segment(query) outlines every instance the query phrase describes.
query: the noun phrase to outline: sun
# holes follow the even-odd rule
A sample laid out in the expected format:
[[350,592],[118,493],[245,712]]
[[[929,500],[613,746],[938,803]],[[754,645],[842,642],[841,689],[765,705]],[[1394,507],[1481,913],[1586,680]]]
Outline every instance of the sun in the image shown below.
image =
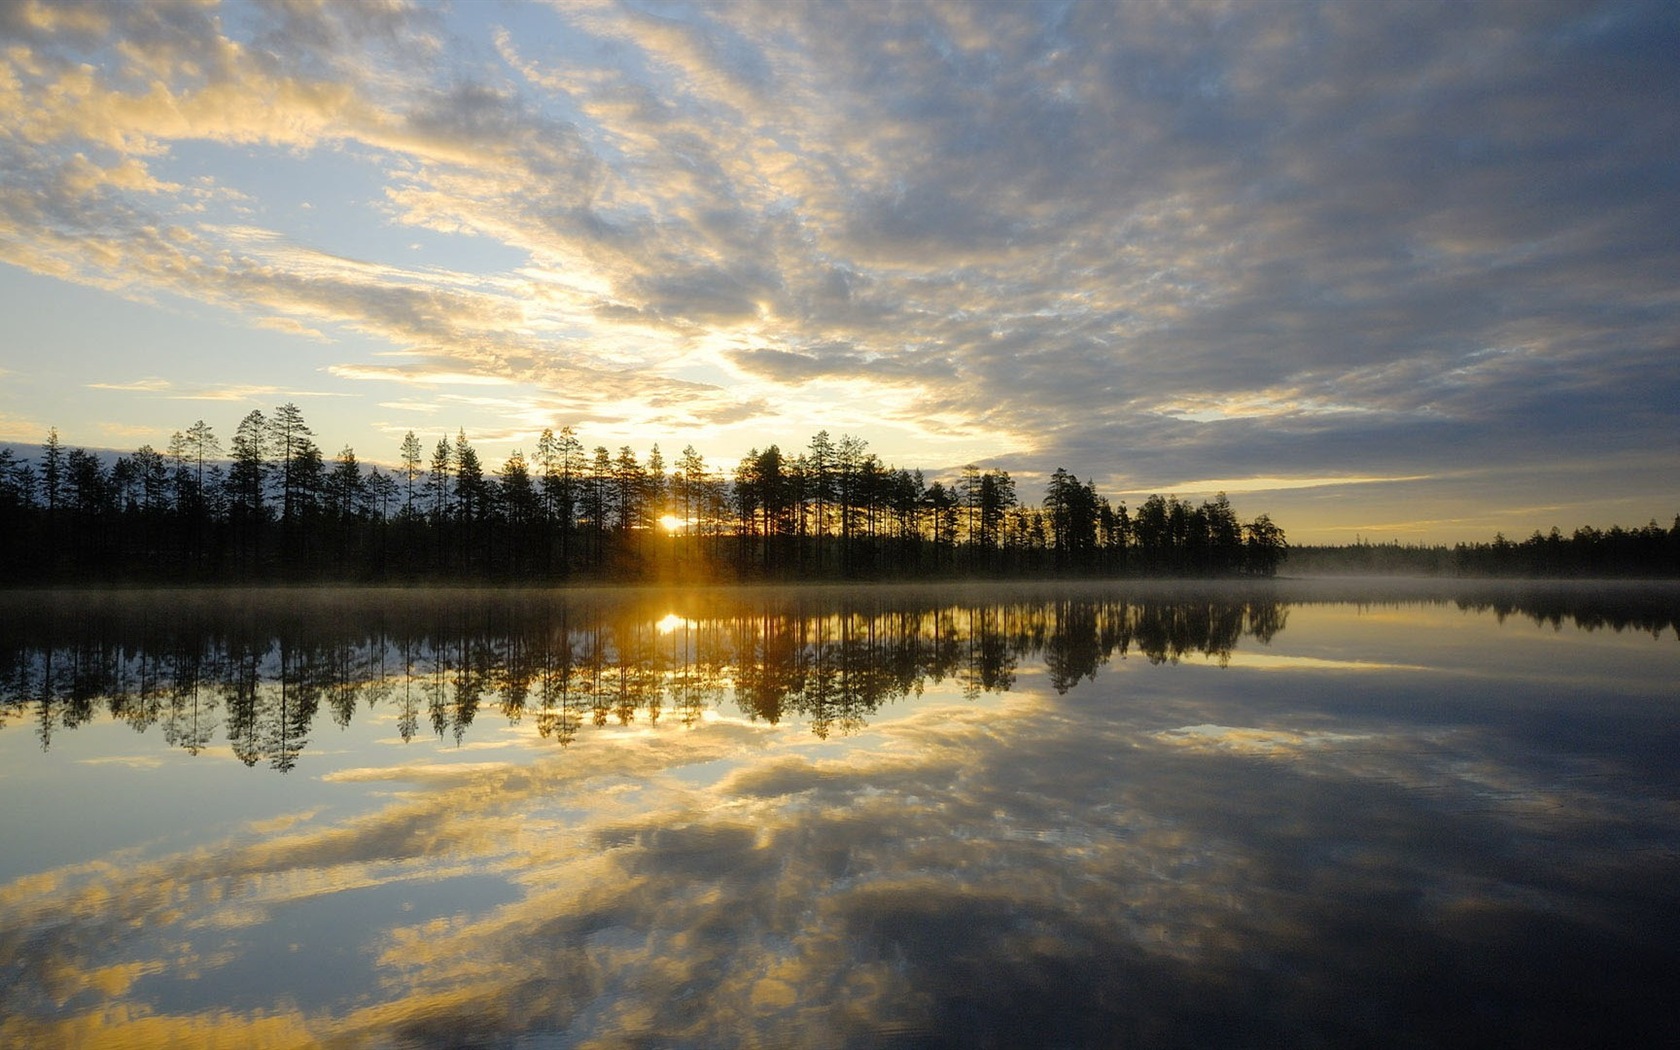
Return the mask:
[[685,522],[683,519],[668,513],[661,516],[658,520],[659,525],[668,533],[675,533],[683,529]]

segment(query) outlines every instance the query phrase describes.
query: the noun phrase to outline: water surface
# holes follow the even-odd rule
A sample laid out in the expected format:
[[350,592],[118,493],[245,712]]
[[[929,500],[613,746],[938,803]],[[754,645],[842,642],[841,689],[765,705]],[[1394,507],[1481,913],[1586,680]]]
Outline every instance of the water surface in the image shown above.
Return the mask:
[[0,610],[0,1045],[681,1046],[955,1046],[1600,1045],[1611,1029],[1654,1038],[1673,1030],[1680,927],[1680,592],[1668,587],[1327,583],[1243,585],[572,593],[341,591],[6,595]]

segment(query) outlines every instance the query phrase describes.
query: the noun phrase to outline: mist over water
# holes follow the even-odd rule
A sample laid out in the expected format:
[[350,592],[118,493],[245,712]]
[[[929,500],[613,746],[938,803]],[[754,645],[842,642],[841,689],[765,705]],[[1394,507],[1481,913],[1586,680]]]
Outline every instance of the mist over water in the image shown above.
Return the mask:
[[147,1046],[210,1041],[366,1046],[891,1045],[1594,1045],[1611,1025],[1652,1036],[1680,1020],[1667,992],[1680,976],[1680,731],[1672,682],[1680,679],[1680,590],[1664,587],[1361,581],[1172,585],[541,591],[68,592],[0,597],[0,785],[12,800],[0,823],[0,1043]]

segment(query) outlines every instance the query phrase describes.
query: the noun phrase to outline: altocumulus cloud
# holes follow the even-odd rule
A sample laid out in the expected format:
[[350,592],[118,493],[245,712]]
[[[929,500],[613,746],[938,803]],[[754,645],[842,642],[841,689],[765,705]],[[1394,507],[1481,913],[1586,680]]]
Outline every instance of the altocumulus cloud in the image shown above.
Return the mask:
[[[1,11],[0,257],[15,266],[140,297],[180,294],[310,333],[358,332],[412,355],[413,376],[480,375],[523,384],[528,418],[692,425],[723,439],[798,441],[816,425],[863,434],[891,458],[934,469],[981,455],[1026,474],[1063,464],[1122,488],[1172,487],[1200,477],[1444,477],[1473,462],[1510,479],[1556,464],[1590,464],[1598,496],[1680,492],[1673,468],[1651,463],[1677,422],[1674,204],[1680,196],[1680,16],[1670,4],[1526,5],[703,5],[679,10],[592,3],[513,12],[338,4],[320,9],[30,3]],[[429,271],[380,252],[344,260],[249,214],[255,189],[183,160],[195,142],[353,160],[374,188],[365,222],[497,245],[512,263]],[[340,379],[396,373],[344,360]],[[1509,480],[1493,499],[1536,499]]]

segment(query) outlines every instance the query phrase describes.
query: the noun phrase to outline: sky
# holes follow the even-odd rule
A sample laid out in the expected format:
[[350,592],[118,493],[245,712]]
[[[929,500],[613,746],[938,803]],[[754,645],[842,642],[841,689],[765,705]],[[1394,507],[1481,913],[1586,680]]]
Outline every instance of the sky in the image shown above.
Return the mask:
[[755,446],[801,450],[818,430],[861,437],[883,461],[938,477],[969,463],[1009,470],[1028,501],[1059,466],[1132,504],[1153,491],[1197,499],[1223,489],[1244,518],[1267,511],[1295,542],[1440,542],[1671,519],[1680,511],[1680,5],[1654,3],[1056,3],[60,4],[15,0],[0,12],[0,441],[134,449],[205,419],[226,442],[247,412],[295,402],[329,456],[348,444],[364,462],[392,463],[403,435],[466,435],[492,467],[550,427],[573,426],[586,446],[695,449],[725,471]]

